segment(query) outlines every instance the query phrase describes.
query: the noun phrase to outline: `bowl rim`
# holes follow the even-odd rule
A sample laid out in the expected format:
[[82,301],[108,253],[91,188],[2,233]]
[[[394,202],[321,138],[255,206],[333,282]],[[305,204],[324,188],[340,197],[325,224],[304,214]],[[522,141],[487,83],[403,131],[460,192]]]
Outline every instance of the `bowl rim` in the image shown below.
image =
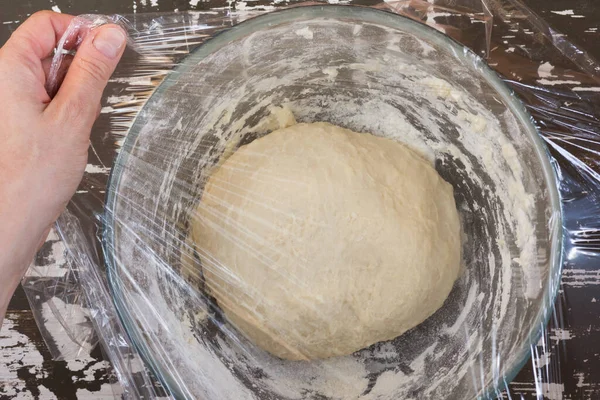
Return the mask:
[[552,210],[552,216],[549,222],[551,249],[550,268],[545,298],[536,318],[540,329],[532,329],[527,340],[523,344],[516,362],[505,369],[504,374],[496,379],[496,384],[481,390],[478,399],[495,399],[497,394],[505,389],[531,357],[530,348],[538,343],[552,314],[561,279],[564,256],[563,211],[560,193],[557,187],[558,179],[557,166],[539,132],[532,117],[519,97],[485,61],[470,49],[448,36],[427,25],[390,11],[351,5],[306,5],[270,11],[218,32],[184,58],[181,62],[157,87],[135,117],[109,175],[105,199],[102,233],[102,245],[110,292],[119,318],[132,343],[151,372],[175,398],[195,398],[185,388],[178,384],[172,373],[157,362],[130,313],[120,293],[121,285],[113,253],[109,250],[114,248],[114,211],[118,198],[115,194],[119,186],[123,170],[127,162],[127,155],[135,147],[140,131],[147,119],[143,112],[145,107],[157,101],[161,93],[173,85],[179,75],[183,74],[206,57],[230,43],[258,30],[291,22],[314,19],[361,19],[365,22],[378,24],[411,33],[420,38],[425,38],[450,47],[456,57],[466,65],[472,65],[505,102],[507,107],[524,127],[535,148],[537,158],[541,163]]

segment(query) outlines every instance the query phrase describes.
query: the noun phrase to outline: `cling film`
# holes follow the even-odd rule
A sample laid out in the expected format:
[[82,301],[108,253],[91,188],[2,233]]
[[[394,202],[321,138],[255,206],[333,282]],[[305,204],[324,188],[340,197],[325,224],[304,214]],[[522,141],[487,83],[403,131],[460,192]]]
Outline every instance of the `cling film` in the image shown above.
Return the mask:
[[[559,285],[563,270],[588,268],[596,264],[598,173],[597,157],[598,63],[517,0],[445,1],[433,3],[415,0],[368,4],[291,3],[252,7],[240,4],[210,11],[126,16],[83,15],[74,20],[55,55],[48,90],[56,91],[70,56],[87,32],[106,23],[118,23],[129,32],[128,48],[108,87],[101,116],[110,130],[92,133],[90,159],[83,182],[56,226],[67,256],[69,273],[25,287],[30,300],[43,291],[48,299],[82,305],[93,328],[70,324],[69,308],[52,307],[79,353],[99,342],[116,372],[122,397],[151,399],[168,393],[178,398],[261,399],[295,399],[498,398],[522,367],[550,346],[546,323],[562,326]],[[343,274],[324,276],[308,260],[335,258],[337,244],[347,241],[326,213],[312,220],[302,212],[331,189],[339,211],[360,197],[360,189],[346,198],[337,180],[311,190],[329,161],[305,150],[297,162],[312,173],[294,171],[285,163],[256,172],[253,166],[275,159],[275,151],[256,144],[278,129],[293,130],[317,121],[404,144],[452,187],[460,221],[461,271],[447,296],[422,322],[388,340],[376,340],[341,354],[314,356],[303,347],[322,332],[300,333],[309,323],[304,310],[330,334],[322,335],[325,341],[344,336],[348,328],[336,333],[336,306],[328,303],[336,289],[349,297],[359,294],[357,279]],[[365,222],[360,242],[373,244],[350,259],[373,263],[379,248],[386,252],[399,249]],[[367,320],[400,302],[392,290],[372,308],[360,301],[345,318]],[[542,383],[557,380],[557,368],[532,364],[537,396],[545,395]],[[211,225],[213,233],[201,239],[191,234],[197,224]],[[372,206],[348,214],[351,221],[376,215]],[[286,357],[273,343],[303,357]],[[75,355],[55,349],[53,356],[66,359]],[[427,259],[425,250],[410,257]],[[270,345],[256,339],[266,333]],[[255,265],[248,276],[243,265]],[[308,274],[297,265],[314,267]]]

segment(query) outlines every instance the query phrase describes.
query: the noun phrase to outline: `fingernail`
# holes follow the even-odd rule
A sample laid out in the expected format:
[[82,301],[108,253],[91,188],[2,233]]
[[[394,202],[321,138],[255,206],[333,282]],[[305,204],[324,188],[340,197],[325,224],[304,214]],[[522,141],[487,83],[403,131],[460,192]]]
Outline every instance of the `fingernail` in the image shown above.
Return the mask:
[[120,52],[121,48],[125,41],[125,35],[121,29],[112,27],[101,30],[94,38],[93,43],[94,47],[100,52],[108,58],[112,59],[116,57]]

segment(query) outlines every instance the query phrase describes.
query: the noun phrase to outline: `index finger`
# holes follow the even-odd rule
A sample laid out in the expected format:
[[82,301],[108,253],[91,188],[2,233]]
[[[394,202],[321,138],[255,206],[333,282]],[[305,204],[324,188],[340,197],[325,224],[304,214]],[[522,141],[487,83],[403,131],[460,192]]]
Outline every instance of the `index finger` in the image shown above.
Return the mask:
[[5,45],[12,48],[16,51],[25,52],[35,55],[37,59],[41,60],[51,55],[56,45],[69,26],[74,16],[48,11],[41,11],[34,14],[25,21],[11,36]]

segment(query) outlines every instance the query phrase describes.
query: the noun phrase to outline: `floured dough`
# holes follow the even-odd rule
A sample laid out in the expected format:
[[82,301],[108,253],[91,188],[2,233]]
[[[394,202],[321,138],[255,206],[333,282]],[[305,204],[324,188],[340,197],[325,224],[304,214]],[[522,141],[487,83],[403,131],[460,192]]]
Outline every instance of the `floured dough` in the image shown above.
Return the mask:
[[201,258],[206,285],[230,321],[256,345],[283,359],[318,359],[349,354],[377,342],[392,339],[420,323],[441,307],[459,274],[460,262],[460,227],[452,189],[421,156],[403,145],[388,139],[357,133],[326,123],[300,123],[271,133],[236,150],[208,179],[192,227],[193,240]]

